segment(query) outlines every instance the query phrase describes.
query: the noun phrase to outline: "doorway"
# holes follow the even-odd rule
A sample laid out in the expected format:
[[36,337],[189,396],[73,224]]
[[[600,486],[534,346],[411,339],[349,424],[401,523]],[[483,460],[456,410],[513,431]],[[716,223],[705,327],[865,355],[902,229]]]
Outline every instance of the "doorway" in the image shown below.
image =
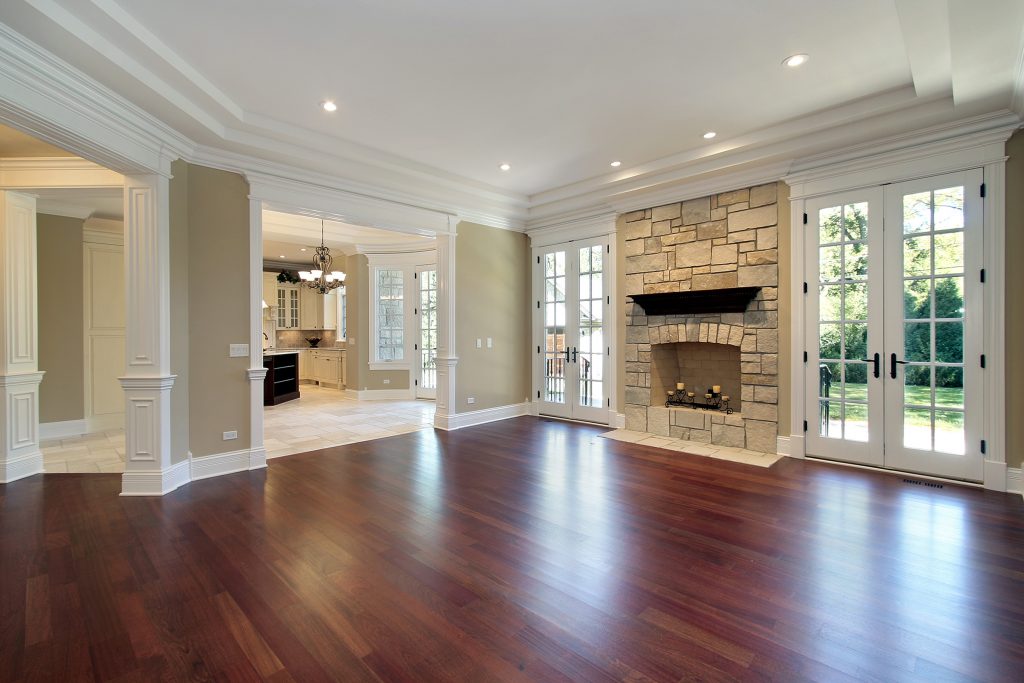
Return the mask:
[[982,405],[983,373],[982,171],[978,169],[826,196],[807,201],[806,260],[806,344],[807,454],[818,457],[976,482],[983,479]]

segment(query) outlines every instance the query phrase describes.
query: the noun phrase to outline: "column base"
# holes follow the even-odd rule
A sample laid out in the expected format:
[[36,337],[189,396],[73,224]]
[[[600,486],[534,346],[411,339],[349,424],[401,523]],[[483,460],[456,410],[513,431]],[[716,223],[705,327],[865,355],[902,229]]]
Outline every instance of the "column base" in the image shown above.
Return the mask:
[[162,470],[146,471],[126,471],[122,477],[122,496],[161,496],[171,492],[190,481],[190,463],[188,459]]
[[19,455],[0,462],[0,484],[8,483],[39,474],[44,473],[43,457],[41,452],[37,451]]

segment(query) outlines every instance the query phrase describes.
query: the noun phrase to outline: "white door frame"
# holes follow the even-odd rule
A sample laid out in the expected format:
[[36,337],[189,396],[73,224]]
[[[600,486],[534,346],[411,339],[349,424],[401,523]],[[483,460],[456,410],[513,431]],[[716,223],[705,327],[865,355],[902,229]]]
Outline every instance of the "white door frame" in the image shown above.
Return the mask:
[[[998,120],[994,124],[970,123],[883,141],[869,148],[846,150],[794,164],[792,173],[782,179],[791,187],[791,244],[793,264],[805,264],[804,217],[807,199],[842,191],[978,168],[982,169],[986,192],[984,200],[984,251],[982,267],[986,269],[986,283],[983,297],[985,322],[983,348],[987,361],[983,391],[986,447],[983,477],[984,488],[1005,492],[1007,473],[1005,447],[1005,334],[1002,310],[1005,294],[1005,143],[1020,124]],[[804,422],[808,415],[804,389],[806,368],[803,359],[803,345],[798,341],[805,339],[805,315],[804,270],[798,266],[791,270],[791,337],[794,341],[792,352],[791,391],[790,457],[805,457]]]
[[[543,333],[543,318],[536,301],[541,290],[536,280],[536,255],[542,248],[567,243],[606,239],[610,249],[605,255],[603,280],[606,294],[611,299],[607,309],[606,344],[612,351],[606,356],[605,381],[607,419],[602,421],[612,426],[620,427],[624,425],[624,417],[619,413],[618,394],[618,349],[623,307],[618,290],[618,254],[616,234],[618,216],[614,213],[606,213],[595,216],[555,223],[527,231],[531,247],[531,279],[533,296],[531,300],[532,346],[536,346]],[[538,403],[542,390],[541,380],[543,361],[542,354],[532,353],[531,378],[533,413],[538,414]]]

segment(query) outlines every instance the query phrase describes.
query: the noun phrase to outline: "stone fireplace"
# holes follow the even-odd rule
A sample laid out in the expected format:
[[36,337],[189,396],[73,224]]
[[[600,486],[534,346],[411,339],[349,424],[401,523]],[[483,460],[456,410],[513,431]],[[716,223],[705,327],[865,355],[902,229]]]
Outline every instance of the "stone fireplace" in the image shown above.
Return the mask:
[[[778,427],[778,314],[777,187],[775,183],[625,214],[626,294],[640,296],[627,304],[625,408],[627,429],[695,441],[775,453]],[[665,407],[666,394],[680,381],[697,394],[699,404],[708,386],[721,385],[723,393],[730,395],[733,414],[682,407]],[[734,293],[743,291],[745,297],[737,303]],[[718,311],[714,307],[718,298],[726,301]],[[655,306],[651,299],[671,300]],[[640,302],[657,313],[650,316]],[[672,294],[676,297],[643,297]]]

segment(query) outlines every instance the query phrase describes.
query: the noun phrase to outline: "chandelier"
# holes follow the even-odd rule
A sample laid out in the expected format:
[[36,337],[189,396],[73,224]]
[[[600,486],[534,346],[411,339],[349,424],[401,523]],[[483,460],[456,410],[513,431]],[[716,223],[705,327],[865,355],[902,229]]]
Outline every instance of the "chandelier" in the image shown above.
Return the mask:
[[309,271],[299,271],[299,277],[302,284],[320,293],[325,294],[342,286],[346,277],[346,273],[336,270],[331,270],[333,260],[329,249],[324,244],[324,221],[321,219],[321,245],[315,248],[313,259],[313,269]]

